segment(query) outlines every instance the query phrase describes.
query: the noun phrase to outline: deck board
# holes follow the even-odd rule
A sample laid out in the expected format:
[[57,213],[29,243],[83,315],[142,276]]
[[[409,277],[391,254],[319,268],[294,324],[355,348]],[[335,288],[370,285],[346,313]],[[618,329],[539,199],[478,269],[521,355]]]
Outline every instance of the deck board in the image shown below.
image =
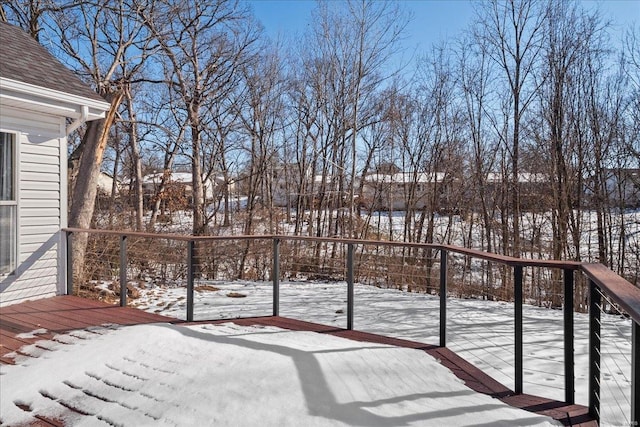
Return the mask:
[[[109,324],[129,325],[153,323],[171,323],[179,325],[200,324],[212,324],[230,322],[245,326],[257,325],[278,327],[289,330],[306,331],[332,335],[356,341],[375,343],[415,349],[424,351],[439,360],[441,364],[448,368],[471,389],[495,397],[512,406],[536,413],[552,417],[566,425],[589,427],[597,426],[596,422],[589,416],[587,408],[579,405],[568,405],[564,403],[526,394],[516,395],[509,389],[447,348],[418,342],[339,328],[288,318],[275,316],[209,321],[188,322],[131,308],[115,306],[74,296],[60,296],[39,300],[31,301],[0,308],[0,364],[14,363],[9,354],[19,352],[20,348],[43,339],[52,339],[55,334]],[[38,417],[39,422],[33,425],[61,425],[55,420],[50,420],[45,417]],[[46,329],[46,333],[31,337],[19,336],[37,329]]]

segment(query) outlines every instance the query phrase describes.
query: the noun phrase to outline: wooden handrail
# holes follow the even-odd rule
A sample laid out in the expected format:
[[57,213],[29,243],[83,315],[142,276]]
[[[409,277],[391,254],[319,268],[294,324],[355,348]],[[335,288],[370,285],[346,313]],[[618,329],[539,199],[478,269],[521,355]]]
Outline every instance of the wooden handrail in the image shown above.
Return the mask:
[[582,263],[581,269],[597,286],[605,291],[604,293],[616,303],[620,305],[633,319],[636,323],[640,323],[640,289],[629,282],[602,264],[586,263]]
[[557,260],[535,259],[516,258],[509,256],[485,252],[475,249],[465,248],[449,245],[441,245],[440,247],[448,251],[470,256],[511,266],[533,267],[556,268],[566,270],[577,270],[581,268],[582,263],[577,261]]
[[121,230],[105,230],[70,228],[65,228],[61,231],[76,233],[86,233],[145,238],[171,239],[181,241],[206,241],[229,240],[259,240],[270,239],[327,242],[379,246],[401,247],[443,250],[512,266],[535,267],[541,267],[576,270],[580,269],[582,262],[558,260],[530,259],[518,258],[486,252],[479,250],[455,246],[430,243],[407,242],[376,240],[355,239],[331,237],[298,236],[288,235],[273,235],[269,234],[257,235],[211,236],[196,236],[176,234],[149,233]]

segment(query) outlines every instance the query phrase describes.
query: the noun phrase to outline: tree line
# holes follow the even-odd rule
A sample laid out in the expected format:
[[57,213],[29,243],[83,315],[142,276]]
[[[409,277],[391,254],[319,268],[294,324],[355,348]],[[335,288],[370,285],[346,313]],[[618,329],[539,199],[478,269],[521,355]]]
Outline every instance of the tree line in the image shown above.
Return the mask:
[[[69,226],[90,227],[95,220],[96,180],[101,167],[128,185],[122,211],[111,210],[111,226],[154,231],[171,170],[187,170],[193,175],[190,205],[194,235],[268,232],[363,238],[398,238],[412,242],[447,240],[502,254],[602,262],[637,283],[640,266],[640,227],[637,216],[628,215],[624,184],[640,187],[640,32],[637,27],[626,28],[619,37],[601,12],[585,9],[581,2],[537,0],[486,1],[472,4],[476,14],[469,29],[422,52],[401,54],[410,14],[400,3],[368,0],[319,1],[304,32],[289,39],[269,39],[247,3],[233,0],[1,0],[4,19],[26,30],[112,103],[106,119],[89,123],[78,131],[69,157],[72,183]],[[426,203],[415,204],[417,185],[406,187],[401,236],[390,236],[373,225],[377,213],[363,206],[364,176],[394,168],[412,177],[442,174],[450,179],[431,183]],[[165,172],[152,203],[144,204],[143,177],[149,170]],[[520,178],[524,174],[547,176],[547,191],[531,196]],[[438,223],[459,216],[465,220],[460,236],[437,234]],[[205,182],[214,176],[227,184],[217,187],[217,203],[206,198]],[[441,198],[446,184],[448,214],[441,213]],[[283,208],[275,201],[280,190],[290,198]]]

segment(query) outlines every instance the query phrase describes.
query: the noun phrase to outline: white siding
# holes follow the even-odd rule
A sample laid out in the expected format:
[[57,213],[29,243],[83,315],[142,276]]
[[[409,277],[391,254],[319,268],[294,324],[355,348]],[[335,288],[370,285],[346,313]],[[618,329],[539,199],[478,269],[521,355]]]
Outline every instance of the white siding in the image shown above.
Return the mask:
[[17,132],[19,136],[18,147],[18,267],[14,275],[0,277],[0,305],[6,305],[30,299],[52,296],[57,292],[59,279],[62,275],[59,252],[61,244],[60,229],[66,225],[66,190],[62,184],[66,182],[66,171],[61,170],[61,164],[66,165],[66,154],[65,119],[3,107],[0,119],[0,129],[5,132]]

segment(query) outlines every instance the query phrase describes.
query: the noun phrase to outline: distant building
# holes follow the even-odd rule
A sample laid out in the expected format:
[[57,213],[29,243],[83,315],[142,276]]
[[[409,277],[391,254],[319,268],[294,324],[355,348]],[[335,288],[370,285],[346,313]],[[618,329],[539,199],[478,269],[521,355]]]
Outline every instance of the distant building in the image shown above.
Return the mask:
[[275,168],[273,173],[272,194],[272,198],[274,206],[279,207],[296,206],[300,197],[302,196],[300,187],[305,184],[300,182],[300,178],[301,178],[298,166],[295,164],[289,164]]
[[[396,173],[376,173],[368,174],[363,177],[363,194],[359,202],[362,207],[374,210],[395,210],[402,211],[410,208],[419,210],[429,206],[435,211],[452,213],[457,212],[462,208],[474,209],[473,202],[468,206],[458,206],[466,196],[458,193],[471,187],[465,184],[462,179],[442,172],[424,173],[394,172]],[[542,199],[550,194],[550,182],[546,174],[520,173],[519,178],[521,206],[524,210],[537,208],[541,206]],[[505,194],[510,192],[510,183],[501,173],[489,173],[482,184],[485,189],[485,195],[496,203]],[[465,193],[467,198],[472,197]]]
[[[640,208],[640,169],[632,168],[613,168],[604,170],[605,190],[607,198],[607,202],[612,206],[623,208]],[[595,179],[593,177],[587,180],[587,198],[594,198]]]
[[640,169],[622,168],[617,169],[611,169],[611,174],[607,181],[607,192],[614,197],[614,201],[618,202],[619,206],[622,206],[626,208],[640,208]]
[[[520,208],[524,211],[546,209],[549,207],[547,203],[552,194],[551,181],[549,175],[541,173],[520,172],[518,181],[520,196]],[[511,177],[498,173],[491,172],[487,174],[485,181],[485,193],[488,197],[493,199],[492,203],[499,206],[498,200],[501,198],[510,204],[511,202],[510,194],[512,193],[511,184]]]
[[304,209],[309,209],[320,206],[338,209],[349,205],[349,195],[342,187],[340,181],[343,177],[327,174],[314,174],[309,170],[301,177],[300,167],[296,164],[287,164],[275,168],[272,175],[271,194],[273,205],[277,207],[288,207],[300,206]]
[[446,194],[446,174],[441,172],[431,173],[418,173],[398,172],[396,173],[376,173],[368,174],[363,177],[363,186],[362,197],[359,202],[361,206],[373,210],[405,210],[409,207],[416,209],[422,209],[434,200],[434,191],[437,204],[444,203],[442,199]]
[[[114,189],[114,178],[110,175],[104,172],[100,172],[97,183],[98,191],[98,196],[104,196],[111,197]],[[116,182],[115,190],[116,196],[119,191],[119,183]]]
[[[211,201],[215,200],[223,195],[226,185],[229,192],[233,192],[235,188],[235,184],[233,181],[228,183],[221,174],[204,180],[204,185],[205,201]],[[168,175],[168,182],[173,186],[179,188],[179,193],[189,201],[192,201],[193,191],[193,182],[191,173],[181,172],[173,172]],[[142,185],[145,199],[155,196],[158,192],[164,175],[163,173],[153,173],[143,177]]]

